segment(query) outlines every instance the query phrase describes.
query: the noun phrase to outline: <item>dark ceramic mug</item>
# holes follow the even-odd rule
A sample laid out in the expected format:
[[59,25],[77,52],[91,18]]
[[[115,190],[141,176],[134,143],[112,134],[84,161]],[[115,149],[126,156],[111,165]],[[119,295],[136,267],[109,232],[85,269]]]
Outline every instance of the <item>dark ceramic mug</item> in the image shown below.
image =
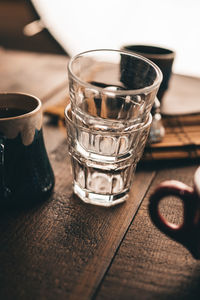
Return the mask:
[[[149,207],[149,211],[151,219],[156,226],[164,233],[171,238],[179,242],[189,249],[195,258],[200,259],[200,166],[196,171],[194,175],[194,186],[193,188],[181,182],[174,180],[165,181],[160,184],[153,193],[150,198]],[[171,195],[176,196],[182,200],[184,209],[183,221],[182,224],[178,225],[171,223],[164,218],[161,213],[159,209],[159,204],[161,200],[165,197]]]
[[42,105],[39,99],[30,95],[18,93],[1,93],[0,96],[0,206],[17,206],[23,204],[27,205],[42,200],[48,196],[52,190],[54,185],[54,176],[47,154],[44,143],[42,129]]
[[154,62],[161,70],[163,75],[163,79],[161,83],[160,87],[158,91],[157,96],[160,102],[162,101],[164,95],[168,88],[172,72],[172,68],[175,56],[175,52],[172,50],[167,48],[151,45],[140,45],[134,44],[136,45],[126,45],[122,47],[122,49],[127,51],[134,52],[134,53],[139,54]]

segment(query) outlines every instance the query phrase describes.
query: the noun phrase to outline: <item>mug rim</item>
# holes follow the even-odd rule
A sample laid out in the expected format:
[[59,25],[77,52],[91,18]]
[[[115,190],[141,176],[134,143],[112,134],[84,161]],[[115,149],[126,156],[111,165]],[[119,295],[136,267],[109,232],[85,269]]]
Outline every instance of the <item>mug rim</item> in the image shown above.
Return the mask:
[[79,53],[74,56],[69,60],[67,68],[69,73],[74,80],[80,84],[85,87],[93,88],[98,91],[101,92],[105,90],[105,88],[102,88],[94,85],[82,80],[77,76],[76,76],[72,70],[72,65],[75,60],[79,57],[92,53],[112,52],[120,54],[122,54],[137,58],[149,64],[155,70],[156,74],[156,78],[154,83],[149,86],[147,86],[143,88],[126,90],[118,90],[113,93],[116,95],[132,95],[141,94],[145,93],[150,92],[156,88],[161,84],[163,77],[162,73],[159,67],[153,62],[151,60],[136,53],[131,53],[130,51],[113,49],[93,49],[83,52]]
[[30,116],[36,113],[41,109],[42,105],[42,104],[41,100],[37,97],[33,95],[28,93],[18,92],[0,92],[0,99],[2,95],[3,96],[13,96],[13,97],[17,96],[22,97],[26,97],[30,99],[35,100],[37,102],[37,106],[32,110],[21,115],[10,117],[0,118],[0,122],[9,120],[22,119]]
[[[163,59],[161,60],[168,59],[174,59],[176,54],[174,50],[166,47],[157,45],[149,44],[126,44],[120,49],[125,50],[131,53],[135,53],[144,56],[149,59]],[[136,47],[141,47],[148,49],[152,48],[153,49],[161,50],[161,52],[165,49],[166,53],[151,53],[143,51],[140,51],[136,49],[133,48]]]

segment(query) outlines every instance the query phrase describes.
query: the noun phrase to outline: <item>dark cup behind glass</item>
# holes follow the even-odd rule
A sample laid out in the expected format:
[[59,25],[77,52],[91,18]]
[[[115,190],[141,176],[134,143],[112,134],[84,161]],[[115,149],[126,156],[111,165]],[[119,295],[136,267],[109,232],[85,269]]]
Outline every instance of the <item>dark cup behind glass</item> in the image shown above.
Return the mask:
[[170,49],[152,45],[140,45],[134,44],[136,45],[126,45],[122,47],[122,49],[131,52],[141,55],[145,57],[155,63],[160,69],[162,71],[163,77],[160,87],[157,93],[154,104],[151,111],[153,119],[148,140],[150,144],[153,143],[161,142],[165,134],[165,129],[162,123],[162,119],[160,111],[160,106],[164,98],[165,93],[168,89],[171,76],[172,72],[172,68],[175,56],[175,52]]
[[174,51],[170,49],[157,46],[149,45],[126,45],[121,48],[124,50],[136,53],[141,55],[147,58],[155,63],[161,70],[163,74],[163,79],[161,83],[160,87],[158,91],[157,96],[160,102],[162,102],[163,97],[169,86],[169,84],[172,72],[172,68],[175,57],[175,53]]

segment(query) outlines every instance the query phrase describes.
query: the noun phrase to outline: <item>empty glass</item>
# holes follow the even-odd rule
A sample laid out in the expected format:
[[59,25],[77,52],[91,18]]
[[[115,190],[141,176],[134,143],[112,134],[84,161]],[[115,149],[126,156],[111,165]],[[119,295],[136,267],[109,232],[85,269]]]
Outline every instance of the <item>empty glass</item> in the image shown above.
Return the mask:
[[74,180],[74,191],[83,201],[104,206],[110,206],[124,201],[128,196],[133,177],[134,171],[138,161],[141,157],[147,138],[152,119],[150,112],[158,89],[162,78],[162,74],[158,67],[146,59],[137,55],[122,51],[112,50],[95,50],[83,53],[76,56],[70,60],[68,68],[69,78],[70,102],[65,111],[66,122],[68,135],[69,151],[71,157]]
[[71,157],[72,170],[74,181],[74,191],[80,198],[86,202],[106,206],[110,206],[122,202],[127,198],[133,179],[134,172],[138,161],[141,158],[148,135],[152,119],[151,113],[147,122],[143,125],[133,127],[126,131],[119,131],[115,130],[111,131],[104,131],[92,129],[76,123],[72,121],[72,114],[70,105],[68,105],[65,111],[67,130],[68,135],[69,153]]

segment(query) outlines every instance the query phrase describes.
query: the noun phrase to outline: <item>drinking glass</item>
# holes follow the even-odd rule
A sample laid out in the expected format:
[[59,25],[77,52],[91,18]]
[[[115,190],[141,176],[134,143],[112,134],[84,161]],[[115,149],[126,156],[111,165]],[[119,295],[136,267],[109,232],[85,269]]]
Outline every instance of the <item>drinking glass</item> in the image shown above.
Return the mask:
[[70,99],[70,103],[65,110],[65,114],[68,137],[69,151],[72,166],[74,191],[83,201],[94,204],[105,206],[111,206],[126,200],[133,180],[133,176],[137,163],[141,157],[148,135],[152,119],[150,112],[162,78],[162,73],[158,67],[147,59],[124,51],[112,50],[93,50],[77,55],[71,59],[68,66]]

